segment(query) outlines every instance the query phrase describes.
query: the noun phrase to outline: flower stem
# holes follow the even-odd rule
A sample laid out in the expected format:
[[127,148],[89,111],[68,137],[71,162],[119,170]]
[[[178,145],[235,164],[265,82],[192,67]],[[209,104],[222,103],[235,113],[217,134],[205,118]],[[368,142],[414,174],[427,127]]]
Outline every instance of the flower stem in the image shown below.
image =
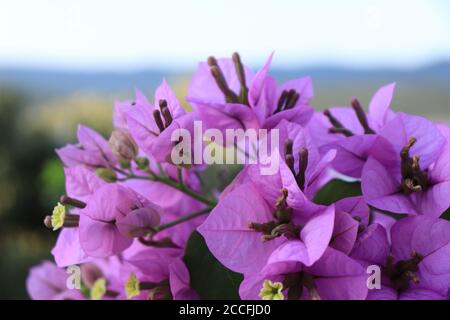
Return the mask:
[[184,184],[181,184],[177,181],[170,179],[172,178],[160,176],[154,175],[156,176],[153,176],[152,180],[163,183],[172,187],[186,194],[195,199],[208,205],[209,206],[213,207],[216,205],[216,201],[209,198],[191,189]]
[[117,181],[125,181],[129,179],[136,179],[154,181],[162,183],[172,187],[209,206],[213,208],[216,204],[216,200],[205,196],[193,190],[187,186],[181,181],[176,181],[172,179],[166,175],[158,175],[150,171],[148,176],[137,175],[132,173],[127,173],[122,170],[116,168],[116,171],[127,176]]
[[153,235],[159,232],[172,227],[179,224],[195,218],[202,215],[210,212],[213,208],[214,207],[209,206],[205,208],[198,211],[193,212],[184,216],[180,218],[165,224],[162,224],[156,227],[152,228],[152,235]]

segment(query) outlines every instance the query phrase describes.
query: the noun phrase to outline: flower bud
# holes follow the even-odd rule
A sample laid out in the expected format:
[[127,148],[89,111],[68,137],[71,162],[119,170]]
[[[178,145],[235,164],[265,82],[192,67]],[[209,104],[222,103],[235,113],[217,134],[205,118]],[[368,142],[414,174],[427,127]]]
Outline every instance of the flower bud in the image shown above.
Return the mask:
[[119,162],[121,169],[129,169],[131,168],[131,164],[129,160],[124,159],[120,159]]
[[110,147],[114,155],[118,157],[119,159],[130,160],[134,159],[138,153],[138,147],[132,136],[126,130],[120,129],[115,129],[112,133],[109,142]]
[[135,161],[139,169],[143,170],[147,170],[149,166],[149,160],[147,158],[143,157],[138,157],[140,158],[136,158]]
[[97,169],[96,170],[96,175],[102,179],[107,182],[113,182],[117,181],[117,177],[116,173],[113,169],[107,168],[99,168]]

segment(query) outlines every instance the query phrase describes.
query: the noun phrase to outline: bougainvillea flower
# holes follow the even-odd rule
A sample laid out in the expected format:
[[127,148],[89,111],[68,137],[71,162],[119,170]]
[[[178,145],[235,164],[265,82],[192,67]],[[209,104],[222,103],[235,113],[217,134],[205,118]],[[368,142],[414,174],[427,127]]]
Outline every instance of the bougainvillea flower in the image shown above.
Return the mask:
[[86,208],[82,210],[79,223],[79,232],[81,247],[88,255],[96,257],[105,257],[119,253],[129,247],[133,241],[133,237],[140,236],[144,230],[150,230],[160,222],[159,217],[161,214],[161,208],[147,201],[130,189],[116,184],[107,184],[97,190],[90,199]]
[[76,289],[71,289],[67,288],[68,273],[64,269],[58,268],[53,262],[45,261],[36,266],[32,267],[27,278],[26,283],[27,292],[33,300],[78,300],[84,298],[80,291]]
[[371,205],[381,210],[412,215],[423,214],[439,217],[450,205],[450,199],[448,195],[450,191],[450,169],[449,165],[450,149],[444,138],[436,128],[434,124],[421,117],[399,114],[395,119],[385,126],[373,147],[374,151],[372,156],[368,159],[363,169],[362,178],[362,188],[365,199]]
[[268,144],[268,149],[273,149],[271,156],[273,161],[273,153],[277,153],[280,155],[277,160],[278,166],[278,170],[275,174],[263,175],[263,169],[264,163],[268,163],[266,156],[260,156],[258,165],[247,165],[226,188],[219,197],[222,198],[240,185],[250,181],[264,194],[264,198],[270,203],[274,203],[280,194],[280,190],[285,189],[288,191],[287,200],[288,205],[300,212],[304,211],[303,218],[307,218],[304,214],[315,212],[319,207],[311,201],[320,187],[331,177],[328,173],[328,168],[335,155],[335,150],[330,150],[324,157],[320,155],[314,142],[309,134],[308,130],[295,123],[283,120],[275,127],[279,132],[279,139],[278,144],[282,145],[281,151],[276,147],[271,146],[274,142],[269,139],[261,142],[263,144]]
[[155,103],[153,106],[141,92],[136,91],[136,99],[131,107],[127,104],[119,105],[120,109],[116,109],[115,116],[117,124],[123,127],[125,123],[140,149],[145,153],[154,157],[159,161],[164,162],[170,160],[170,153],[173,147],[177,142],[171,141],[172,132],[180,128],[184,128],[193,132],[193,122],[195,115],[193,112],[187,113],[182,107],[174,93],[165,80],[162,83],[156,90],[155,95]]
[[381,284],[381,289],[370,289],[368,299],[447,299],[447,293],[450,286],[450,264],[447,258],[450,253],[450,222],[426,216],[417,216],[398,220],[391,229],[391,244],[390,244],[385,230],[381,225],[373,224],[364,232],[360,236],[351,255],[352,257],[361,261],[366,265],[373,264],[380,266],[382,271]]
[[346,254],[350,253],[356,241],[358,233],[365,229],[368,225],[370,208],[366,204],[362,196],[353,197],[345,198],[335,203],[336,213],[333,234],[330,243],[330,247],[334,248]]
[[78,144],[74,145],[68,145],[62,148],[56,150],[56,152],[66,167],[70,167],[82,164],[91,168],[104,167],[111,167],[117,164],[117,160],[113,154],[107,142],[100,134],[85,126],[79,125],[77,133],[78,140]]
[[[335,150],[329,150],[325,155],[320,155],[318,148],[312,138],[308,129],[303,127],[298,124],[285,120],[281,120],[279,124],[275,127],[279,133],[280,156],[283,161],[280,162],[278,175],[281,179],[283,185],[277,184],[273,186],[277,188],[280,187],[293,185],[292,188],[295,189],[295,184],[299,188],[292,194],[303,193],[308,199],[312,199],[318,190],[323,184],[323,177],[327,175],[327,171],[336,154]],[[252,170],[255,182],[262,181],[256,170]],[[272,180],[277,180],[277,175],[273,176]],[[260,159],[263,164],[266,159]]]
[[324,153],[331,149],[337,149],[337,155],[333,162],[333,167],[341,173],[349,176],[359,178],[365,161],[369,155],[377,134],[395,115],[390,109],[390,107],[395,88],[395,82],[381,88],[375,93],[369,104],[369,110],[366,115],[357,99],[352,99],[352,108],[348,107],[334,107],[327,110],[323,113],[315,113],[313,118],[308,126],[315,141],[320,148],[321,153]]
[[120,271],[124,290],[124,298],[131,299],[174,299],[178,300],[187,299],[198,299],[197,295],[190,287],[190,278],[189,273],[181,258],[183,251],[179,249],[171,248],[154,248],[142,246],[137,242],[123,253],[123,265]]
[[265,64],[255,76],[249,88],[249,105],[253,108],[262,128],[270,129],[276,126],[283,119],[303,126],[307,124],[313,115],[313,110],[309,104],[314,95],[312,83],[312,79],[308,77],[301,78],[288,81],[277,88],[275,79],[268,75],[272,59],[272,54]]
[[66,194],[72,198],[87,202],[93,193],[106,183],[105,181],[98,177],[95,173],[84,166],[80,165],[64,169]]
[[[66,189],[66,194],[73,199],[78,199],[81,201],[88,202],[93,193],[106,183],[103,180],[96,176],[94,172],[83,165],[79,165],[64,169]],[[55,246],[52,251],[56,264],[61,267],[77,264],[89,261],[90,258],[81,247],[79,237],[79,232],[78,228],[62,228],[59,234]],[[76,214],[79,215],[81,210],[76,209],[72,209],[72,214]]]
[[[258,272],[265,265],[272,254],[276,254],[281,250],[281,255],[290,250],[295,250],[301,246],[303,250],[292,258],[310,265],[315,262],[325,250],[330,240],[334,221],[334,207],[314,207],[314,212],[305,214],[309,219],[300,218],[294,219],[295,215],[303,215],[288,207],[286,202],[287,192],[282,193],[277,199],[271,201],[261,195],[255,185],[250,182],[238,187],[226,195],[213,210],[206,220],[198,229],[205,239],[210,250],[219,261],[231,270],[245,274]],[[293,222],[298,221],[304,221],[301,225]]]
[[240,287],[239,291],[241,299],[250,300],[264,299],[271,300],[275,299],[296,300],[341,300],[345,299],[362,300],[366,298],[368,290],[366,284],[367,275],[361,265],[343,253],[332,248],[328,248],[320,259],[311,266],[306,267],[300,263],[287,262],[283,260],[277,261],[263,269],[261,273],[246,276]]
[[[196,71],[191,79],[188,92],[188,99],[195,103],[199,102],[209,104],[215,104],[222,105],[226,103],[238,103],[240,98],[235,95],[243,90],[247,90],[254,77],[254,74],[251,69],[241,63],[238,55],[234,59],[225,58],[219,59],[211,58],[206,62],[200,62]],[[218,80],[221,85],[226,84],[226,87],[218,85]],[[238,67],[243,69],[236,69]]]
[[205,127],[221,130],[230,129],[254,129],[263,128],[270,129],[274,127],[283,119],[305,125],[310,119],[313,113],[312,108],[308,105],[313,95],[312,82],[310,77],[290,81],[277,88],[276,82],[268,73],[272,58],[272,54],[261,70],[255,74],[241,62],[239,55],[235,53],[232,59],[217,59],[210,57],[207,62],[200,63],[197,71],[194,75],[189,87],[187,100],[193,105]]
[[[131,189],[136,192],[150,202],[162,208],[165,213],[161,217],[161,225],[177,219],[184,215],[200,210],[206,206],[202,203],[179,190],[160,182],[140,179],[133,179],[118,183]],[[204,220],[205,216],[200,216],[184,223],[158,233],[156,238],[165,238],[169,237],[176,245],[183,246],[186,242],[193,229],[200,225]],[[200,191],[200,185],[198,177],[195,171],[183,168],[182,171],[183,182],[189,189]],[[176,166],[164,162],[161,166],[168,176],[174,180],[178,179]],[[159,172],[159,169],[151,157],[150,166],[154,172]],[[145,173],[134,167],[133,171],[139,175],[145,175]]]

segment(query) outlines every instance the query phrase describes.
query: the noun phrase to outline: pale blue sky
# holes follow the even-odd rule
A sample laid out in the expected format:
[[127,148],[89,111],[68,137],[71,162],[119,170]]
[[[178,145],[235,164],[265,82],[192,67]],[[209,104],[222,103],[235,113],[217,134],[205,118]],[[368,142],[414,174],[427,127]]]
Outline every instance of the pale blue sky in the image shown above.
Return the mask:
[[281,67],[316,65],[339,65],[355,67],[388,67],[409,68],[444,60],[450,60],[450,4],[444,0],[304,0],[171,0],[122,0],[0,0],[0,66],[27,66],[72,69],[137,69],[154,66],[176,68],[194,67],[195,63],[211,54],[218,56],[228,55],[237,49],[244,59],[254,65],[260,64],[272,50],[276,50],[274,65]]

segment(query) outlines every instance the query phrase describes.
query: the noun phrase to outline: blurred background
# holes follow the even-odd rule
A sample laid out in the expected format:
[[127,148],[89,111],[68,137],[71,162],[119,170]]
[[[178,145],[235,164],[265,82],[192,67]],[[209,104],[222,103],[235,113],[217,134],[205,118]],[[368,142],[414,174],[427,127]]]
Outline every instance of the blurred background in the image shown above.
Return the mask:
[[56,235],[42,227],[43,215],[50,213],[64,187],[62,166],[54,154],[54,148],[75,142],[76,124],[82,123],[97,129],[107,138],[110,131],[112,109],[114,100],[132,98],[134,88],[139,88],[150,97],[164,76],[182,99],[185,95],[190,75],[195,69],[197,62],[211,55],[222,57],[238,50],[245,63],[257,69],[271,52],[275,51],[272,72],[280,81],[306,75],[313,76],[315,92],[314,107],[321,109],[335,105],[348,105],[351,97],[357,96],[365,106],[377,88],[390,82],[397,81],[394,109],[424,115],[442,122],[450,122],[450,2],[442,0],[398,0],[394,1],[328,0],[305,1],[295,0],[144,1],[62,0],[0,0],[0,299],[26,299],[25,280],[29,268],[44,258],[51,259],[50,252]]

